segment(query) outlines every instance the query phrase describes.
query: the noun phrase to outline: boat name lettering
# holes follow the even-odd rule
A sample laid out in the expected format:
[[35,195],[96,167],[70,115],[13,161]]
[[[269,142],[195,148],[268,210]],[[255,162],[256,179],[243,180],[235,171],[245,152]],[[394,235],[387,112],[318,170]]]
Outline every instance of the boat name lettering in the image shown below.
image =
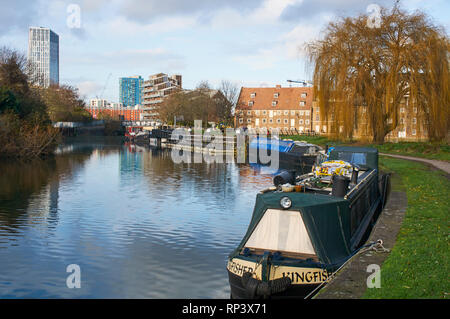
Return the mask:
[[331,273],[330,272],[329,274],[327,270],[320,270],[322,271],[292,272],[284,272],[282,273],[283,277],[290,277],[293,283],[315,283],[322,282],[326,281]]
[[236,262],[232,261],[230,261],[228,265],[228,270],[238,275],[243,275],[243,273],[248,272],[253,273],[253,268],[251,267],[245,266]]

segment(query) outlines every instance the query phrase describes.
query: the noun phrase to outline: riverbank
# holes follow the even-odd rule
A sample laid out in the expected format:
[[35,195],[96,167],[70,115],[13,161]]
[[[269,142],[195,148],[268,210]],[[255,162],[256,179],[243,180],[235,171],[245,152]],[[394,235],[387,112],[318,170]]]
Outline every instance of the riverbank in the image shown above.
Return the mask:
[[394,143],[388,142],[380,145],[356,141],[348,142],[344,142],[330,139],[324,136],[309,136],[295,135],[293,136],[285,136],[281,137],[294,140],[301,140],[316,144],[323,146],[328,145],[341,145],[364,146],[377,148],[380,153],[384,153],[398,155],[416,157],[450,162],[450,145],[444,142],[440,143],[418,142],[402,142]]
[[[402,192],[406,193],[407,201],[407,207],[403,222],[397,221],[401,227],[389,256],[384,260],[383,253],[365,253],[360,256],[339,274],[338,278],[322,291],[316,298],[421,298],[449,298],[448,281],[444,278],[449,269],[448,236],[449,223],[448,218],[449,209],[447,200],[450,189],[450,181],[445,173],[437,170],[430,170],[420,163],[385,157],[380,157],[380,166],[382,170],[393,174],[393,196],[390,204],[398,205],[401,201],[398,194]],[[381,287],[368,289],[365,281],[369,275],[366,268],[361,266],[362,262],[377,263],[381,257],[384,261],[381,266]],[[383,237],[379,231],[386,228],[385,220],[393,212],[388,209],[383,212],[370,240],[376,240],[378,236]],[[389,238],[385,246],[390,249]],[[388,231],[384,236],[390,236]]]
[[449,243],[448,230],[450,226],[449,219],[448,195],[450,191],[450,179],[440,171],[427,169],[423,164],[397,159],[383,157],[381,161],[383,169],[400,175],[408,198],[408,206],[405,217],[396,242],[391,254],[383,264],[381,270],[381,289],[368,289],[363,297],[368,298],[449,298],[448,282],[445,278],[449,270]]

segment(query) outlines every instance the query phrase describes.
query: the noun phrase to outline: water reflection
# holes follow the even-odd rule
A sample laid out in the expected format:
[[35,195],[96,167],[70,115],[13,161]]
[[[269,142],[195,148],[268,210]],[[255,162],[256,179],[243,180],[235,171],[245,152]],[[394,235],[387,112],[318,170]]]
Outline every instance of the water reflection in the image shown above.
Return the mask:
[[[170,152],[121,144],[116,142],[92,141],[73,141],[61,146],[54,158],[30,163],[0,162],[0,297],[13,298],[31,297],[98,298],[228,298],[229,291],[225,267],[227,254],[238,244],[246,229],[251,216],[256,192],[271,184],[271,172],[262,167],[236,163],[216,164],[176,164],[171,160]],[[66,288],[66,266],[73,263],[80,265],[82,273],[81,289]]]

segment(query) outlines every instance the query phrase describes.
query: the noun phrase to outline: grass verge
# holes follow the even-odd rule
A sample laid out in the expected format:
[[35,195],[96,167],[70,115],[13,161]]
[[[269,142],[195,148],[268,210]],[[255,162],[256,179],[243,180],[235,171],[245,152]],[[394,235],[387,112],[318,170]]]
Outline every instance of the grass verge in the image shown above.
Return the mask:
[[[450,181],[441,171],[431,170],[420,163],[384,157],[380,157],[380,170],[391,172],[401,177],[401,188],[406,191],[408,200],[408,207],[395,245],[391,253],[381,267],[381,288],[367,289],[363,298],[449,298],[449,288],[448,274],[450,270],[449,261],[449,217],[448,195],[450,191]],[[394,190],[399,185],[393,185]]]
[[356,141],[349,142],[345,142],[332,140],[324,136],[309,136],[296,135],[292,136],[282,136],[285,138],[295,140],[300,140],[323,146],[327,145],[342,145],[365,146],[377,148],[380,153],[384,153],[417,157],[421,158],[441,160],[450,162],[450,145],[446,143],[411,142],[385,143],[380,145],[360,142]]

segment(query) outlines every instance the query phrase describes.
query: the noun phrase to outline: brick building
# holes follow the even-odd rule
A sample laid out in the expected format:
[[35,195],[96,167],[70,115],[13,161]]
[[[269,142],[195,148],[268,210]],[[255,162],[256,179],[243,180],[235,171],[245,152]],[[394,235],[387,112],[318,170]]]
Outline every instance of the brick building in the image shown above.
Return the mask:
[[122,103],[112,103],[105,106],[100,106],[100,107],[92,105],[87,106],[86,109],[92,116],[93,118],[97,119],[100,113],[106,114],[110,116],[115,119],[118,119],[122,121],[141,121],[144,110],[141,105],[137,105],[133,107],[124,107]]
[[278,84],[276,87],[252,88],[242,87],[239,96],[235,111],[235,127],[242,127],[271,130],[276,129],[298,133],[313,132],[313,87],[282,87]]
[[[264,88],[250,88],[242,87],[240,93],[235,112],[235,127],[242,127],[271,130],[276,128],[282,131],[294,134],[314,132],[323,135],[329,134],[332,129],[333,117],[330,113],[326,122],[321,117],[319,104],[313,95],[313,87],[282,87],[278,84],[276,87]],[[399,110],[396,128],[386,136],[385,141],[422,141],[427,139],[427,127],[426,116],[409,97],[405,95]],[[354,138],[370,140],[372,133],[368,124],[366,110],[362,105],[357,111],[358,121],[353,134]],[[388,119],[388,123],[393,121],[395,119]]]

